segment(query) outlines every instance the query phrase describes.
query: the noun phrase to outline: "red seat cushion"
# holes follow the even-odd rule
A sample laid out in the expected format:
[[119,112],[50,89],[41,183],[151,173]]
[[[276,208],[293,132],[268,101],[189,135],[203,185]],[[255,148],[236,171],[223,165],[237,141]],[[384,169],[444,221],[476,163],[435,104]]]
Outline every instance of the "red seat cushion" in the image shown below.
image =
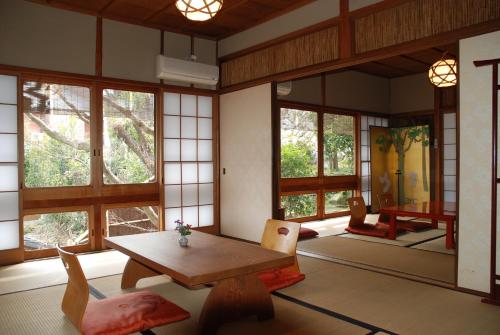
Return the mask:
[[299,232],[299,236],[298,238],[299,240],[302,239],[312,238],[318,235],[318,232],[309,228],[301,227]]
[[353,234],[356,234],[377,237],[381,237],[383,238],[387,236],[388,232],[388,225],[377,223],[376,225],[366,224],[359,225],[353,226],[348,226],[345,230]]
[[91,335],[109,335],[128,334],[142,331],[153,328],[160,325],[180,321],[190,317],[190,313],[160,296],[151,292],[146,291],[142,291],[94,301],[89,301],[82,321],[81,334]]
[[258,272],[258,277],[262,280],[268,289],[269,292],[272,292],[276,290],[285,288],[293,285],[305,279],[305,275],[288,269],[273,269],[259,273]]

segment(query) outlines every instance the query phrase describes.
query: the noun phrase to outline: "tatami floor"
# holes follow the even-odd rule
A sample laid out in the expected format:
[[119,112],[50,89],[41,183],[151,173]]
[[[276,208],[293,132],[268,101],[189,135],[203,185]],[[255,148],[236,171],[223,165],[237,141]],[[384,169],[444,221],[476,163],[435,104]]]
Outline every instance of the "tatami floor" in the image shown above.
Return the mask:
[[[500,308],[481,303],[479,297],[435,286],[408,280],[381,273],[311,257],[299,256],[299,263],[306,276],[306,280],[292,287],[277,292],[273,297],[275,308],[275,319],[262,322],[252,318],[225,325],[218,334],[382,334],[386,333],[409,334],[500,334]],[[60,306],[65,287],[65,274],[59,259],[41,260],[0,268],[0,334],[76,334],[74,327],[62,314]],[[196,323],[203,303],[210,289],[189,290],[174,283],[165,275],[140,281],[137,289],[148,289],[159,293],[192,313],[190,320],[151,330],[155,334],[196,334]],[[86,275],[92,288],[93,299],[104,296],[111,296],[125,293],[120,288],[121,272],[127,258],[115,251],[79,256]],[[376,249],[385,245],[372,243]]]

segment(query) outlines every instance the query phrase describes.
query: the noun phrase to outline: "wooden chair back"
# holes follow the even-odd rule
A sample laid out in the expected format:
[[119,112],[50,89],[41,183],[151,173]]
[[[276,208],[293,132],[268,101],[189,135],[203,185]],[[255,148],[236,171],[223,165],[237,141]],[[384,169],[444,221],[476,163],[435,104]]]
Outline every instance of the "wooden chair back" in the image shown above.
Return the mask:
[[[383,208],[390,207],[395,205],[394,200],[394,199],[391,193],[385,193],[383,194],[379,194],[377,195],[379,206],[379,208]],[[385,223],[389,222],[389,216],[386,214],[380,214],[379,217],[378,221],[381,222]]]
[[80,330],[83,317],[88,303],[89,295],[89,289],[87,281],[76,255],[66,251],[57,246],[57,250],[61,258],[63,264],[68,275],[68,282],[62,303],[62,310],[74,325]]
[[349,223],[349,226],[353,227],[361,225],[364,225],[367,212],[367,211],[365,203],[363,197],[353,197],[348,199],[349,208],[350,208],[351,215]]
[[289,268],[300,273],[296,256],[296,248],[301,224],[297,222],[284,221],[280,220],[268,219],[261,240],[261,247],[272,250],[282,252],[295,257],[295,264]]

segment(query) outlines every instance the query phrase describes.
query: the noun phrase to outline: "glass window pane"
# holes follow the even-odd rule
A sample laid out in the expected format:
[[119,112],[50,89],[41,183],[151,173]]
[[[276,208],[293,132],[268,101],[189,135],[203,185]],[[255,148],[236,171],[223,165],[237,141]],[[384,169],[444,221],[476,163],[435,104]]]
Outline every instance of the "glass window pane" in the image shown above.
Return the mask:
[[0,221],[15,220],[19,219],[19,192],[2,192],[0,195]]
[[90,184],[90,91],[88,87],[83,87],[33,82],[26,82],[23,88],[24,110],[24,183],[28,187],[81,186]]
[[125,184],[148,183],[154,182],[156,177],[155,136],[155,95],[150,93],[105,89],[103,93],[104,132],[103,137],[103,153],[104,171],[103,176],[105,184]]
[[316,194],[303,194],[299,195],[291,195],[281,196],[281,207],[285,209],[285,219],[299,218],[302,217],[315,216],[317,213],[317,198]]
[[196,116],[197,114],[197,104],[196,99],[197,97],[193,95],[184,95],[184,93],[181,97],[181,114],[185,116]]
[[345,211],[349,211],[348,199],[353,197],[353,190],[344,190],[346,191],[329,192],[325,192],[325,213],[327,214]]
[[212,119],[208,119],[200,118],[198,120],[198,138],[203,139],[212,139]]
[[163,112],[164,114],[175,115],[180,115],[180,94],[172,93],[164,93],[164,108]]
[[196,127],[196,123],[197,119],[193,117],[182,117],[181,120],[181,137],[184,138],[188,138],[195,139],[197,138]]
[[166,138],[179,138],[180,136],[180,117],[176,116],[164,116],[164,132],[163,137]]
[[187,185],[183,185],[182,188],[182,206],[193,206],[198,205],[198,185],[196,184],[191,184]]
[[182,215],[181,210],[181,208],[170,208],[165,210],[165,229],[168,230],[173,230],[175,229],[177,224],[176,225],[175,221],[181,219]]
[[182,140],[181,143],[181,160],[184,161],[196,161],[197,151],[197,145],[196,140]]
[[19,221],[8,221],[6,222],[0,222],[0,250],[4,250],[13,249],[19,248]]
[[182,183],[197,183],[198,179],[197,164],[193,163],[194,164],[182,164]]
[[355,120],[353,116],[339,115],[324,113],[324,132],[323,136],[324,142],[324,176],[355,175],[355,159],[354,122]]
[[188,224],[194,227],[198,227],[198,207],[183,207],[182,210],[183,215],[182,219],[186,225],[187,224]]
[[164,140],[164,160],[167,161],[179,161],[180,159],[180,140],[176,139],[168,139]]
[[209,183],[213,182],[213,164],[211,163],[200,163],[199,166],[199,182],[202,183]]
[[198,143],[198,160],[201,161],[211,161],[213,160],[212,153],[212,140],[199,140]]
[[18,191],[18,164],[0,164],[0,192],[11,191]]
[[317,113],[313,112],[282,108],[281,111],[281,178],[311,177],[318,175],[317,159],[318,154],[317,133]]
[[181,164],[177,163],[166,163],[168,164],[164,164],[164,170],[165,184],[181,184]]
[[213,184],[211,183],[209,184],[199,184],[199,203],[202,204],[213,204]]
[[179,185],[169,185],[165,186],[165,206],[168,207],[180,207],[181,205],[181,186]]
[[209,205],[211,206],[200,206],[199,209],[199,225],[200,227],[211,226],[214,224],[213,219],[214,215],[213,214],[213,206]]
[[0,105],[0,133],[17,133],[17,106],[13,105]]
[[43,214],[31,215],[24,216],[24,244],[25,250],[34,250],[55,248],[56,245],[67,246],[83,245],[89,243],[89,232],[88,213],[85,211],[77,211],[73,212],[67,212]]
[[17,76],[12,76],[0,75],[0,103],[7,104],[17,104]]
[[145,206],[143,207],[134,207],[110,209],[106,211],[107,237],[146,233],[159,231],[158,206]]
[[199,96],[198,99],[198,116],[203,117],[212,117],[212,97]]

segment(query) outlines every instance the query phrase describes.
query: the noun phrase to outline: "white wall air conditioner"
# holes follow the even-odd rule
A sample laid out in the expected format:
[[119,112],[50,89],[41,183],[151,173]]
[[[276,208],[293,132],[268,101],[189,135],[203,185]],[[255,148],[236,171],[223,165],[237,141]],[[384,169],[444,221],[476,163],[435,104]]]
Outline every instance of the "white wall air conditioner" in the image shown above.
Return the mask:
[[290,94],[292,89],[292,81],[288,81],[286,82],[282,82],[277,84],[277,94],[280,96],[286,96]]
[[216,66],[173,58],[163,56],[162,54],[157,56],[156,72],[157,78],[162,79],[190,83],[194,84],[215,85],[218,83],[219,75],[219,68]]

